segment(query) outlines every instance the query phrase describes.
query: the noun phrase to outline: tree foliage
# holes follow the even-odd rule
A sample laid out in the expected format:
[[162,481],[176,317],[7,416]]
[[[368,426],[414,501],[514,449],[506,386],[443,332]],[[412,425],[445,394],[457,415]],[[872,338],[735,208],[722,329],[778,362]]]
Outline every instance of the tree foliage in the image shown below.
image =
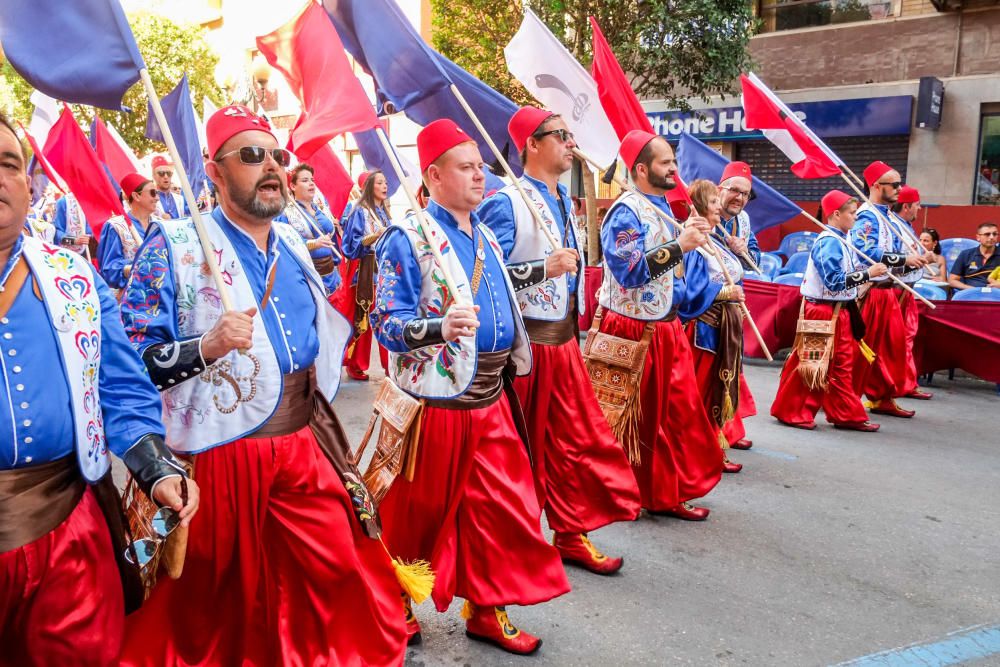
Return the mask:
[[[733,93],[739,73],[752,67],[746,45],[758,26],[750,4],[744,0],[524,0],[586,68],[592,60],[589,15],[595,17],[640,98],[665,98],[670,106],[686,108],[692,96],[707,101],[711,95]],[[523,4],[506,0],[431,0],[433,11],[433,43],[439,51],[517,102],[530,102],[530,96],[507,71],[503,49],[520,24]]]
[[[157,93],[161,97],[170,92],[186,71],[193,102],[200,113],[201,101],[205,95],[218,105],[222,102],[222,95],[215,81],[214,72],[219,59],[209,46],[200,27],[178,24],[163,16],[147,13],[129,15],[129,21]],[[166,147],[145,137],[147,117],[147,95],[141,83],[137,83],[124,95],[124,105],[131,109],[130,113],[101,109],[95,110],[105,122],[114,125],[127,144],[140,156],[152,151],[164,152]],[[0,71],[0,107],[13,117],[27,124],[34,108],[29,99],[34,89],[14,71],[9,62],[4,62]],[[73,113],[81,123],[93,121],[95,108],[73,104]],[[44,40],[39,40],[39,48],[44,48]]]

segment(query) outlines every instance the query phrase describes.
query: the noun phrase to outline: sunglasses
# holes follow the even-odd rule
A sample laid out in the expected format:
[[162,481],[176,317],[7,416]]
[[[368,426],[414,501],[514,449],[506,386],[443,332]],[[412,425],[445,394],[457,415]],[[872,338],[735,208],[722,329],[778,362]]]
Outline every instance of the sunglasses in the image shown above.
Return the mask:
[[569,140],[576,139],[573,133],[565,129],[557,129],[534,134],[532,136],[537,139],[541,139],[547,136],[552,135],[557,136],[562,143],[567,143]]
[[124,552],[124,556],[128,562],[141,568],[146,567],[155,556],[160,545],[167,536],[180,525],[180,516],[173,508],[161,507],[154,514],[149,525],[154,537],[138,539],[130,543]]
[[900,189],[902,185],[902,181],[897,181],[893,182],[877,182],[878,185],[891,187],[895,189]]
[[174,172],[170,171],[157,171],[155,176],[161,177],[168,176],[172,176]]
[[270,149],[258,146],[245,146],[218,157],[215,161],[220,162],[224,159],[235,154],[239,155],[240,160],[243,164],[254,165],[262,164],[269,153],[276,163],[282,167],[286,167],[290,164],[291,158],[291,154],[288,150],[280,148],[272,148]]

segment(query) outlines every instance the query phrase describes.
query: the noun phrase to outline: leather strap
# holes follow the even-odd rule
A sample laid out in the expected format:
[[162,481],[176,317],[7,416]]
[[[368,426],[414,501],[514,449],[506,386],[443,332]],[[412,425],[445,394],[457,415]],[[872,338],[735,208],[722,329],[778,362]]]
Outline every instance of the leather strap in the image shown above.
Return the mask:
[[477,373],[464,393],[457,397],[450,399],[426,399],[426,406],[450,409],[460,409],[465,410],[486,407],[496,402],[503,393],[503,373],[510,355],[510,349],[496,352],[480,352],[478,356]]
[[477,235],[478,239],[478,243],[475,255],[475,260],[470,283],[473,297],[477,296],[481,282],[484,266],[485,251],[481,232]]
[[15,264],[3,286],[4,288],[0,295],[0,318],[7,315],[29,274],[29,267],[22,254],[17,260]]
[[266,287],[266,288],[260,303],[260,310],[263,311],[266,307],[270,299],[276,276],[276,267],[278,259],[276,258],[271,270]]

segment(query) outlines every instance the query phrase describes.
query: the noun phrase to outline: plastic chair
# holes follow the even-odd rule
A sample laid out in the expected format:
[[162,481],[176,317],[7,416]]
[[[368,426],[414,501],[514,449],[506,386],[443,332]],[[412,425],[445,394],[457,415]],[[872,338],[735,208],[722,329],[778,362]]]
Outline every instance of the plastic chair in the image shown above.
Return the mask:
[[948,272],[950,273],[952,266],[954,262],[962,251],[979,245],[977,241],[966,238],[949,238],[940,240],[941,252],[945,259]]
[[758,263],[759,268],[770,278],[772,278],[780,272],[783,261],[782,257],[774,253],[763,252]]
[[970,301],[993,302],[1000,302],[1000,288],[982,287],[977,288],[971,288],[963,290],[958,290],[952,297],[952,301]]
[[807,265],[810,255],[809,251],[802,251],[794,254],[790,257],[784,267],[780,269],[780,274],[785,275],[783,274],[803,273]]
[[801,252],[808,252],[812,247],[819,234],[815,232],[801,231],[799,232],[794,232],[784,237],[781,242],[778,251],[779,252],[790,259],[795,254]]
[[762,282],[772,282],[771,276],[750,271],[746,271],[743,275],[744,279],[761,281]]
[[938,300],[942,301],[947,300],[947,292],[943,289],[937,286],[920,282],[917,282],[912,286],[915,291],[922,296],[930,300]]
[[777,276],[773,281],[774,283],[778,284],[800,286],[804,278],[804,273],[799,272],[797,273],[790,273]]

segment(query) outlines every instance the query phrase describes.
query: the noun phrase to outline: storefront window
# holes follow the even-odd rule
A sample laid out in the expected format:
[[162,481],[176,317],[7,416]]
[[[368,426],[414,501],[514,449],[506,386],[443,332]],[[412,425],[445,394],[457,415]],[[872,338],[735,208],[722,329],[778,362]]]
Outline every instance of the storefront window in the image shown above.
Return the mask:
[[1000,113],[982,116],[978,169],[974,203],[981,205],[1000,205]]
[[760,16],[763,22],[762,32],[768,32],[826,25],[888,18],[894,15],[894,0],[760,0]]

